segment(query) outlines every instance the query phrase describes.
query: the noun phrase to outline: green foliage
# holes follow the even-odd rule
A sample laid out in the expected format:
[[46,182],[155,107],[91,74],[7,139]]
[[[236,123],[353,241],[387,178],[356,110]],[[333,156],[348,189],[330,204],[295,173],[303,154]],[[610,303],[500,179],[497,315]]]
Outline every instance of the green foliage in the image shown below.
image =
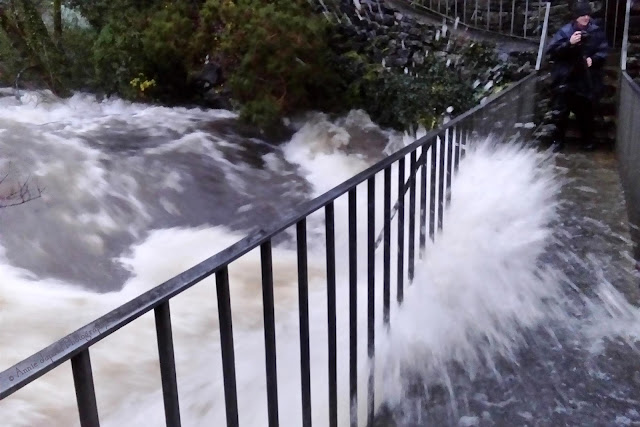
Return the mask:
[[448,107],[452,107],[457,114],[466,110],[474,104],[473,91],[469,84],[458,77],[452,70],[435,60],[427,61],[419,75],[414,76],[395,70],[384,69],[380,64],[371,64],[368,58],[355,52],[350,51],[340,57],[338,67],[343,78],[344,92],[344,108],[362,108],[380,125],[402,130],[411,129],[416,123],[430,129],[437,125]]
[[[464,40],[442,39],[428,43],[430,54],[412,75],[381,67],[379,58],[393,55],[396,50],[391,44],[394,35],[386,36],[385,40],[347,33],[337,36],[338,31],[305,0],[65,0],[63,4],[76,10],[91,24],[90,28],[80,25],[65,25],[60,39],[50,36],[40,17],[44,11],[52,12],[50,0],[21,0],[17,22],[0,22],[5,32],[0,31],[0,80],[8,81],[24,68],[38,66],[47,72],[41,74],[50,86],[92,90],[136,100],[157,101],[167,104],[191,102],[199,96],[192,83],[207,57],[221,66],[226,80],[215,91],[229,94],[245,120],[266,128],[278,123],[283,116],[308,109],[341,112],[354,108],[365,109],[377,123],[399,129],[408,129],[419,122],[429,129],[438,124],[447,107],[453,107],[455,115],[472,106],[486,91],[471,88],[472,81],[493,79],[496,86],[505,83],[493,78],[495,73],[488,71],[498,64],[493,46]],[[460,58],[464,67],[450,68],[444,64],[451,53]],[[324,0],[337,8],[337,0]],[[22,35],[27,27],[30,36]]]
[[20,71],[22,67],[23,61],[19,53],[12,45],[11,41],[5,32],[0,31],[0,85],[4,85],[4,86],[12,84],[15,77]]
[[225,69],[230,71],[228,84],[234,98],[242,104],[242,117],[262,125],[268,125],[283,115],[303,108],[316,107],[328,100],[319,94],[336,78],[329,66],[328,23],[324,17],[314,14],[306,0],[207,0],[202,9],[201,17],[203,23],[196,37],[197,43],[211,45],[213,56],[221,59]]

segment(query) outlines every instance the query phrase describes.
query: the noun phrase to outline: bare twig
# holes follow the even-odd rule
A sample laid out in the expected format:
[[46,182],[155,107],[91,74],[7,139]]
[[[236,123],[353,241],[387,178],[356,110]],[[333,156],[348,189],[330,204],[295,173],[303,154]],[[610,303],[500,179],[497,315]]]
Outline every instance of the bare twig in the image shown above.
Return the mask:
[[[0,209],[3,208],[21,205],[41,197],[44,190],[37,184],[33,187],[30,182],[30,176],[22,183],[17,182],[7,189],[6,193],[0,192]],[[0,185],[4,184],[11,173],[8,173],[0,178]]]

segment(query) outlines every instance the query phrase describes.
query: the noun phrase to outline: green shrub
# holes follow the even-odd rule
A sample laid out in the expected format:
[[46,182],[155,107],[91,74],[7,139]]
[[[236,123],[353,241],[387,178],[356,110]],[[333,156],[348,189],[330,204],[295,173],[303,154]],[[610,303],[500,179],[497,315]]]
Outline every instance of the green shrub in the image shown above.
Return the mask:
[[228,73],[228,85],[234,98],[242,105],[241,114],[243,118],[262,125],[269,125],[283,115],[307,108],[318,108],[334,99],[326,94],[335,78],[334,71],[329,67],[330,51],[328,45],[329,24],[324,17],[314,14],[306,0],[206,0],[201,12],[201,25],[195,40],[200,44],[211,45],[213,56],[220,59],[224,68]]

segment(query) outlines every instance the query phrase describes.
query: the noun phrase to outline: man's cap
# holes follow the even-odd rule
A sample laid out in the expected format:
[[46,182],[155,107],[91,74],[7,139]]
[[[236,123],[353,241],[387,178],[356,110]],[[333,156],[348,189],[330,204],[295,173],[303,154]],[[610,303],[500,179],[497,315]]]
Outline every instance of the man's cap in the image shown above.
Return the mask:
[[593,11],[592,10],[590,3],[585,1],[579,1],[574,5],[573,10],[573,17],[576,18],[587,15],[591,15]]

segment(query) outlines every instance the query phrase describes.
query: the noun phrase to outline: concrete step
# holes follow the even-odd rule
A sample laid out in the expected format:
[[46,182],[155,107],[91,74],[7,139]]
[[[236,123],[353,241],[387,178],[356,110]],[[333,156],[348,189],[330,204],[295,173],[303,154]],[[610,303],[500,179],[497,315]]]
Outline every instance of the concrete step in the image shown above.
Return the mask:
[[[598,144],[611,144],[615,142],[616,135],[615,130],[606,132],[602,131],[595,131],[593,137],[594,142]],[[565,141],[570,143],[573,142],[579,142],[582,138],[581,133],[576,129],[568,129],[565,135]]]

